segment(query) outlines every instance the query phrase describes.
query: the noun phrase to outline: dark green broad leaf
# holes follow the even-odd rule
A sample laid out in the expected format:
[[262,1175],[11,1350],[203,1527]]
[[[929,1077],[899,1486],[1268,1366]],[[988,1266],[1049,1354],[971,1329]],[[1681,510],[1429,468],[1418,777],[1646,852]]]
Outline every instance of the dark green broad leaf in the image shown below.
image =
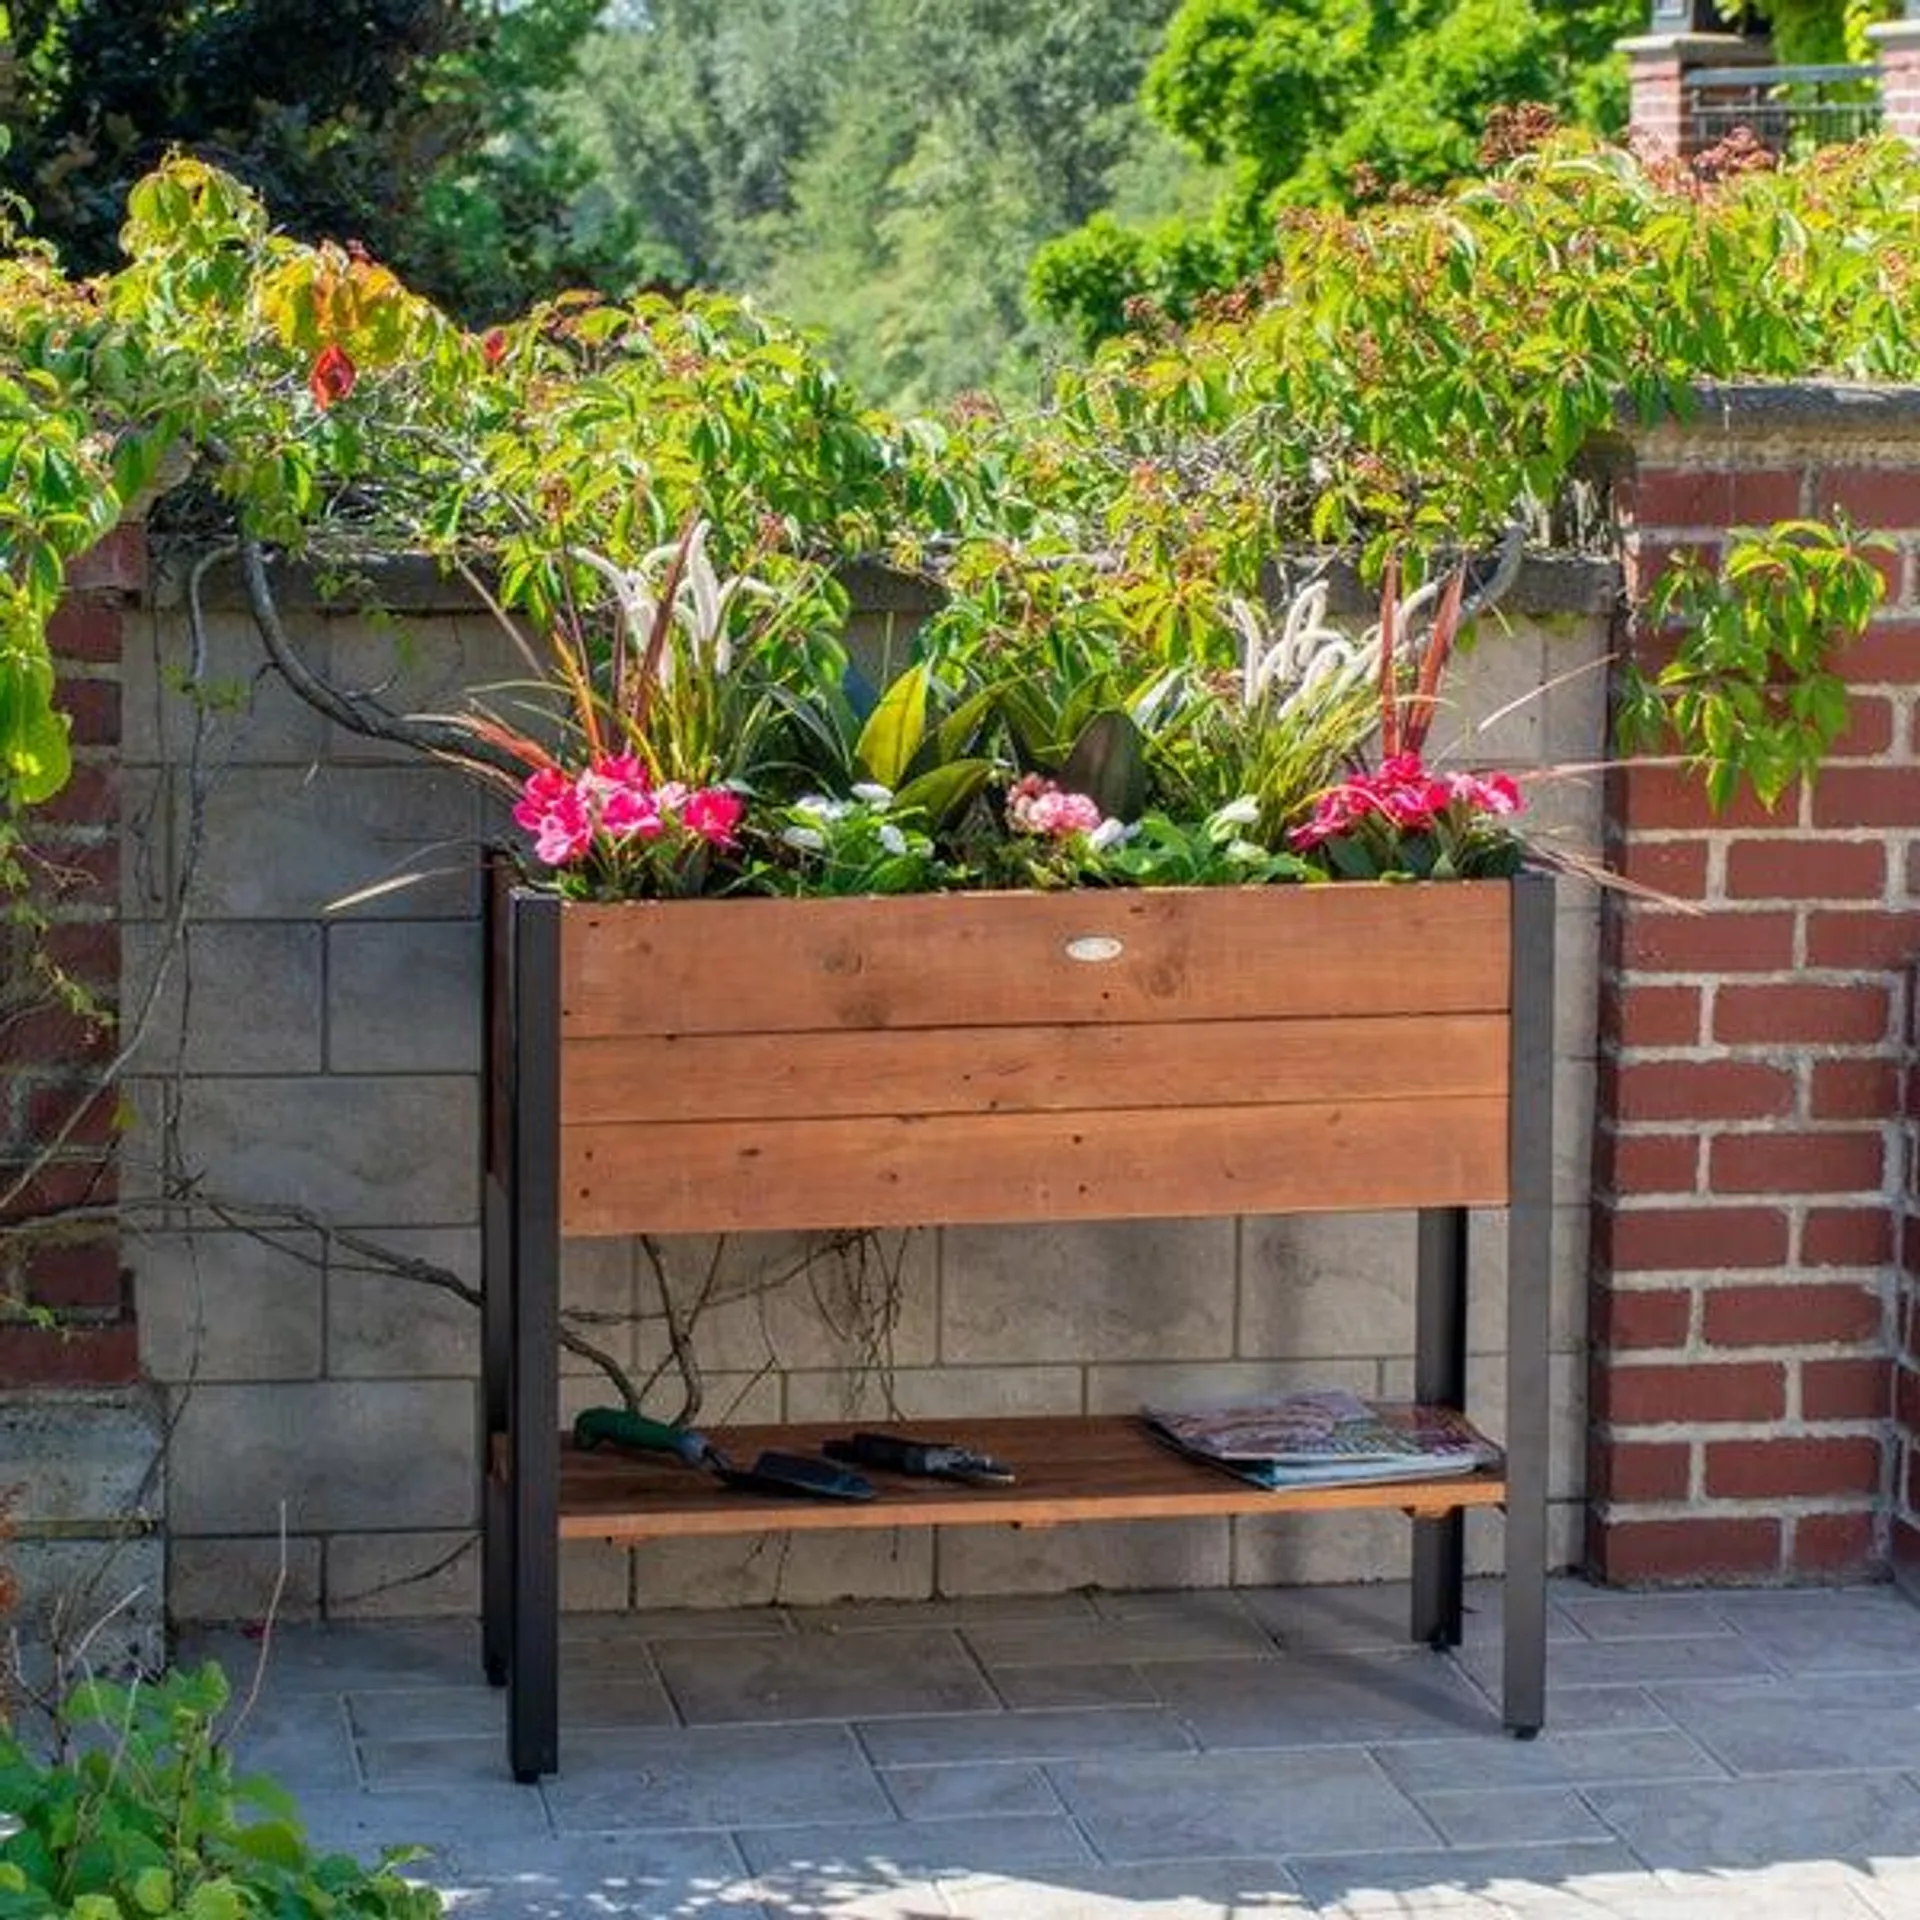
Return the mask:
[[902,811],[919,810],[937,827],[953,821],[984,788],[994,769],[994,761],[984,758],[970,758],[939,765],[905,783],[895,794],[895,807]]
[[1145,738],[1128,713],[1114,707],[1094,715],[1081,730],[1059,776],[1063,787],[1092,797],[1106,817],[1132,822],[1145,811],[1148,781]]

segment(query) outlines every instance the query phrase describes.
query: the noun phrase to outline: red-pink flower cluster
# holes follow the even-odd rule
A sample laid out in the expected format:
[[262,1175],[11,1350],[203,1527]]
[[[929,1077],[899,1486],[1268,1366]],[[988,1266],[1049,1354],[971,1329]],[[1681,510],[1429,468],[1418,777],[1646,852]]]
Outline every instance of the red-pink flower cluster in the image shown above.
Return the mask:
[[1514,781],[1507,774],[1438,774],[1428,769],[1418,753],[1403,753],[1386,758],[1375,773],[1358,775],[1323,793],[1310,820],[1289,834],[1291,845],[1305,851],[1347,833],[1375,816],[1400,832],[1415,833],[1435,829],[1451,809],[1460,808],[1468,815],[1503,817],[1517,813],[1525,803]]
[[1077,833],[1092,833],[1102,825],[1102,813],[1097,803],[1087,795],[1061,789],[1056,781],[1031,773],[1014,783],[1009,792],[1006,811],[1009,824],[1014,830],[1048,838],[1061,839]]
[[571,865],[588,855],[597,835],[618,846],[634,841],[649,843],[674,830],[725,851],[737,846],[737,830],[746,810],[742,797],[722,787],[691,789],[676,781],[653,786],[638,756],[628,754],[598,759],[574,778],[553,767],[532,774],[512,812],[516,823],[535,835],[535,857],[552,868]]

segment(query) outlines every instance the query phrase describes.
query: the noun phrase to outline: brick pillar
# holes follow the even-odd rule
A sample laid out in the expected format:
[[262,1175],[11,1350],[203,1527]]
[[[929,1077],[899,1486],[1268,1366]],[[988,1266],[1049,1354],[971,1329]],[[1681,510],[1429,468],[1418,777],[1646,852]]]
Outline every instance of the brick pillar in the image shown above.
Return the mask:
[[1767,57],[1766,50],[1736,34],[1687,32],[1650,34],[1618,42],[1618,49],[1628,59],[1630,94],[1629,136],[1640,151],[1678,156],[1692,153],[1703,143],[1695,139],[1689,121],[1690,96],[1682,78],[1691,69],[1759,63]]
[[1717,817],[1679,769],[1631,764],[1612,775],[1607,830],[1615,866],[1682,905],[1609,897],[1603,947],[1592,1314],[1592,1570],[1611,1581],[1820,1579],[1868,1574],[1886,1565],[1898,1197],[1904,1184],[1901,1083],[1907,973],[1920,939],[1920,614],[1913,555],[1920,546],[1920,398],[1911,393],[1801,389],[1731,389],[1709,396],[1696,421],[1638,435],[1623,492],[1630,597],[1642,599],[1674,548],[1718,548],[1731,528],[1844,506],[1862,525],[1893,534],[1888,601],[1872,629],[1840,662],[1855,699],[1852,726],[1813,788],[1791,791],[1772,814],[1743,798]]
[[1886,131],[1920,145],[1920,17],[1910,17],[1904,21],[1885,23],[1868,29],[1875,47]]
[[[118,764],[122,622],[145,583],[144,531],[127,527],[78,563],[50,635],[59,673],[61,706],[73,717],[74,769],[71,783],[52,803],[29,814],[25,827],[44,880],[36,902],[54,922],[45,940],[59,966],[110,1010],[117,1000],[120,976]],[[1,1260],[0,1290],[23,1297],[52,1316],[53,1326],[0,1321],[0,1390],[45,1385],[115,1386],[132,1382],[139,1372],[136,1333],[115,1230],[106,1226],[72,1232]],[[74,1116],[90,1074],[116,1050],[114,1031],[45,1002],[0,1030],[7,1071],[0,1089],[0,1191],[12,1187],[25,1163]],[[16,1219],[115,1197],[114,1096],[110,1091],[83,1111],[57,1156],[10,1210]],[[17,980],[22,948],[8,956]]]

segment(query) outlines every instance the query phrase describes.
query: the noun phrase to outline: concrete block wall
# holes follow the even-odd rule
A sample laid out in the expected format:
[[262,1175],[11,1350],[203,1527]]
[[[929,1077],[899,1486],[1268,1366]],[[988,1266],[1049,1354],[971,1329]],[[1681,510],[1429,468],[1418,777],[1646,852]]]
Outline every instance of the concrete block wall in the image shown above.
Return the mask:
[[[175,1422],[167,1500],[171,1606],[177,1618],[246,1617],[266,1604],[285,1511],[291,1607],[341,1614],[471,1609],[476,1599],[476,1315],[451,1295],[392,1275],[334,1230],[477,1283],[478,842],[495,824],[470,786],[328,727],[264,673],[245,618],[226,605],[209,613],[207,674],[223,691],[195,770],[187,755],[192,708],[171,688],[187,646],[179,608],[162,604],[144,618],[126,662],[127,926],[130,980],[150,960],[168,884],[192,860],[192,922],[169,1013],[130,1088],[140,1119],[121,1176],[137,1189],[173,1154],[231,1221],[214,1231],[165,1220],[130,1244],[145,1368],[165,1388]],[[767,1297],[755,1279],[794,1260],[779,1238],[729,1246],[700,1336],[708,1420],[879,1414],[889,1381],[902,1411],[946,1416],[1129,1408],[1145,1398],[1325,1382],[1391,1395],[1410,1391],[1412,1224],[1405,1216],[919,1231],[863,1267],[828,1258]],[[805,1537],[568,1550],[566,1601],[594,1608],[1120,1585],[1388,1577],[1404,1571],[1405,1523],[1367,1517]],[[1510,708],[1467,749],[1477,764],[1590,765],[1599,756],[1612,569],[1532,570],[1511,613],[1454,680],[1453,732]],[[1562,894],[1555,1322],[1555,1559],[1576,1559],[1582,1531],[1588,1137],[1593,1093],[1599,899],[1577,883]],[[296,635],[335,672],[416,708],[445,707],[456,688],[515,677],[487,623],[427,589],[396,640],[307,609],[293,614]],[[587,1333],[647,1369],[663,1357],[657,1276],[631,1243],[584,1241],[570,1247],[566,1299]],[[1538,821],[1569,848],[1597,847],[1602,797],[1592,774],[1535,782]],[[1472,1330],[1476,1389],[1496,1403],[1501,1325],[1498,1220],[1490,1216]],[[861,632],[874,642],[913,617],[909,603],[864,589]],[[706,1280],[709,1246],[671,1244],[668,1283],[688,1295]],[[606,1397],[588,1366],[567,1356],[567,1409]],[[415,870],[425,879],[330,913],[328,903]],[[1474,1516],[1475,1564],[1494,1563],[1497,1519]]]
[[[1745,388],[1704,395],[1695,421],[1637,436],[1618,496],[1629,513],[1629,591],[1642,596],[1676,549],[1718,549],[1731,528],[1838,509],[1887,536],[1887,600],[1869,633],[1837,661],[1853,697],[1853,723],[1815,784],[1793,789],[1772,813],[1743,798],[1716,816],[1679,769],[1636,763],[1609,781],[1607,835],[1613,862],[1669,899],[1608,898],[1602,954],[1600,1129],[1596,1166],[1592,1571],[1613,1581],[1852,1578],[1888,1564],[1891,1480],[1920,1403],[1909,1387],[1895,1421],[1890,1356],[1901,1348],[1893,1225],[1907,1181],[1901,1090],[1909,967],[1920,938],[1920,394],[1898,390]],[[1894,1539],[1913,1558],[1909,1503]]]

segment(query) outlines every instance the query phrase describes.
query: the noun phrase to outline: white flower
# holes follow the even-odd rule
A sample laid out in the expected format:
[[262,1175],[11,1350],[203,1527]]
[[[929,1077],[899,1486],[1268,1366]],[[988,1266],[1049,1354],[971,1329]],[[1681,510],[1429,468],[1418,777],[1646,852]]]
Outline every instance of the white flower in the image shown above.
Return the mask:
[[893,792],[882,784],[870,782],[854,783],[851,790],[853,797],[872,807],[884,809],[891,805],[894,797]]
[[1135,830],[1116,818],[1107,817],[1087,835],[1088,844],[1095,852],[1103,852],[1123,843],[1132,837]]
[[1243,796],[1220,808],[1212,817],[1209,825],[1215,827],[1240,826],[1251,825],[1257,821],[1260,809],[1258,801],[1250,796]]
[[847,804],[823,795],[806,795],[794,803],[793,811],[822,824],[830,824],[843,819],[850,810]]
[[1236,839],[1224,848],[1225,857],[1233,861],[1243,863],[1256,863],[1266,858],[1266,850],[1256,844],[1243,839]]
[[781,837],[784,843],[797,849],[809,851],[824,851],[826,847],[825,837],[815,829],[802,826],[789,826],[782,830]]
[[888,853],[896,856],[905,854],[908,850],[906,838],[899,828],[891,823],[885,823],[880,827],[878,837],[881,845]]

